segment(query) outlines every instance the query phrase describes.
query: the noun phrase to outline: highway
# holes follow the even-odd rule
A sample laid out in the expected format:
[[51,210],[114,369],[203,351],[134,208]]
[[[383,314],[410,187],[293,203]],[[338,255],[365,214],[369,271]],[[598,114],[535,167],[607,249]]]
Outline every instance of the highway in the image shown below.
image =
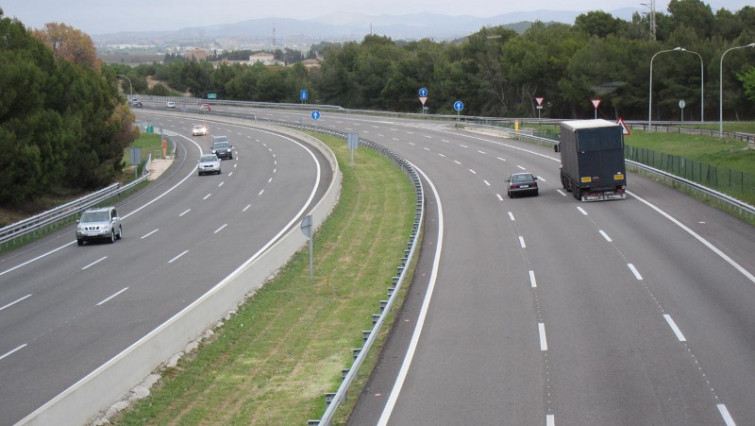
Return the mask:
[[[430,195],[423,251],[409,297],[349,424],[431,425],[462,424],[489,425],[659,425],[755,425],[755,338],[755,228],[671,189],[631,173],[628,180],[629,198],[619,201],[580,203],[559,187],[557,155],[549,148],[456,130],[444,124],[323,113],[320,125],[351,132],[385,145],[414,163],[425,176],[426,193]],[[540,177],[540,197],[507,199],[505,180],[511,173],[526,170]],[[260,113],[261,117],[280,118],[287,113]]]
[[0,423],[13,424],[72,385],[183,309],[209,290],[286,230],[294,226],[322,195],[332,176],[329,164],[316,149],[290,137],[237,125],[210,122],[210,134],[227,134],[234,146],[234,159],[223,161],[221,175],[197,176],[196,163],[200,153],[209,151],[210,136],[190,137],[195,119],[184,119],[143,111],[139,119],[152,121],[155,127],[178,132],[176,160],[160,179],[132,196],[114,203],[122,219],[124,238],[114,243],[76,245],[72,226],[0,258]]
[[[423,176],[428,201],[423,249],[412,288],[375,370],[351,417],[349,424],[432,425],[615,425],[755,425],[755,338],[755,228],[669,188],[630,173],[627,200],[581,204],[559,187],[557,154],[548,148],[455,129],[444,123],[323,112],[318,125],[355,133],[386,146],[415,164]],[[124,241],[75,248],[70,229],[0,260],[0,419],[13,421],[67,387],[207,289],[266,242],[297,213],[313,188],[300,185],[314,175],[309,154],[289,142],[257,131],[231,128],[226,133],[234,137],[239,159],[223,162],[223,175],[198,178],[191,172],[198,149],[184,139],[185,158],[160,183],[117,205],[124,218]],[[526,170],[540,177],[540,197],[506,198],[505,179],[512,173]],[[300,121],[309,114],[276,110],[256,110],[257,117]],[[194,121],[162,118],[165,128],[189,130]],[[57,251],[26,265],[30,260],[59,247]],[[182,184],[146,205],[184,179],[192,184]]]

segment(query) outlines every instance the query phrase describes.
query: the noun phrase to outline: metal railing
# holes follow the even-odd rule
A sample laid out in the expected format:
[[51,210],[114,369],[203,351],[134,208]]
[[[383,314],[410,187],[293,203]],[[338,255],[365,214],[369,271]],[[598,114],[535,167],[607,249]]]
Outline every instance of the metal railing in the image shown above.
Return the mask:
[[41,213],[6,226],[0,229],[0,248],[5,249],[21,244],[23,239],[36,237],[70,222],[85,209],[102,203],[131,189],[149,177],[149,166],[151,162],[151,154],[149,154],[142,176],[127,184],[122,186],[118,183],[114,183],[102,189],[88,195]]

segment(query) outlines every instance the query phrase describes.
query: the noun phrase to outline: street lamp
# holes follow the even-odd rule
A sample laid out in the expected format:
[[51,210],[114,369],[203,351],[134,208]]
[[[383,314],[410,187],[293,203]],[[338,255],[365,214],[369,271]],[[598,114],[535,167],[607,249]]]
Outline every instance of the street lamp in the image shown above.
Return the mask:
[[719,137],[722,138],[723,136],[723,75],[722,71],[723,61],[725,54],[732,50],[749,47],[755,47],[755,42],[754,42],[744,46],[738,46],[730,48],[723,52],[720,59],[719,91]]
[[703,61],[701,56],[698,52],[690,51],[684,48],[678,49],[683,52],[686,52],[694,54],[698,56],[700,60],[701,87],[701,115],[700,119],[701,123],[704,122],[703,112],[704,110],[704,104],[703,106],[704,98],[703,65]]
[[116,76],[118,76],[126,78],[128,80],[130,87],[130,94],[129,101],[130,103],[133,98],[133,88],[130,80],[126,75],[120,74],[116,74]]
[[653,73],[652,75],[653,65],[653,61],[658,54],[675,51],[680,51],[684,48],[679,47],[675,47],[677,48],[667,50],[663,50],[656,53],[652,56],[650,63],[649,98],[649,104],[648,127],[648,131],[651,125],[652,117],[652,81]]

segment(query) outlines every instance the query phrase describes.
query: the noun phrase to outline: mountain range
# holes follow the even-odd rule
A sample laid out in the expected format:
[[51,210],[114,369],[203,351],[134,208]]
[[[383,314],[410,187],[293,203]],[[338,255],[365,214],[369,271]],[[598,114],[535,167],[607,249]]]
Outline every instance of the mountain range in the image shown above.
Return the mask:
[[[94,35],[92,37],[96,44],[136,43],[147,40],[159,40],[163,43],[178,40],[185,42],[213,39],[261,39],[271,40],[273,36],[282,45],[288,40],[299,40],[306,39],[314,42],[325,41],[339,42],[355,40],[360,41],[368,34],[384,35],[396,40],[417,40],[427,38],[439,41],[456,39],[478,31],[483,27],[504,26],[518,30],[514,24],[538,21],[573,24],[576,17],[587,11],[567,11],[539,10],[526,12],[514,12],[485,18],[470,16],[452,16],[434,13],[373,16],[341,13],[329,15],[309,20],[302,20],[282,18],[264,18],[220,25],[199,26],[170,31],[126,32]],[[624,8],[605,12],[628,21],[637,10],[632,8]]]

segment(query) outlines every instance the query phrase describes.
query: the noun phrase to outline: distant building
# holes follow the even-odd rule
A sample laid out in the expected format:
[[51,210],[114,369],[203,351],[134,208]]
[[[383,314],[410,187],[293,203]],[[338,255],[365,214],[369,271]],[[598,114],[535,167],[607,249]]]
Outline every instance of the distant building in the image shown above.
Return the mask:
[[207,58],[208,54],[206,50],[196,48],[190,51],[184,53],[184,57],[187,59],[191,60],[193,59],[197,61],[202,61],[207,60]]
[[306,69],[318,69],[321,67],[321,63],[319,59],[306,59],[300,62]]
[[261,63],[266,66],[275,65],[279,65],[278,61],[275,60],[274,54],[267,52],[260,52],[250,55],[249,60],[249,64]]

